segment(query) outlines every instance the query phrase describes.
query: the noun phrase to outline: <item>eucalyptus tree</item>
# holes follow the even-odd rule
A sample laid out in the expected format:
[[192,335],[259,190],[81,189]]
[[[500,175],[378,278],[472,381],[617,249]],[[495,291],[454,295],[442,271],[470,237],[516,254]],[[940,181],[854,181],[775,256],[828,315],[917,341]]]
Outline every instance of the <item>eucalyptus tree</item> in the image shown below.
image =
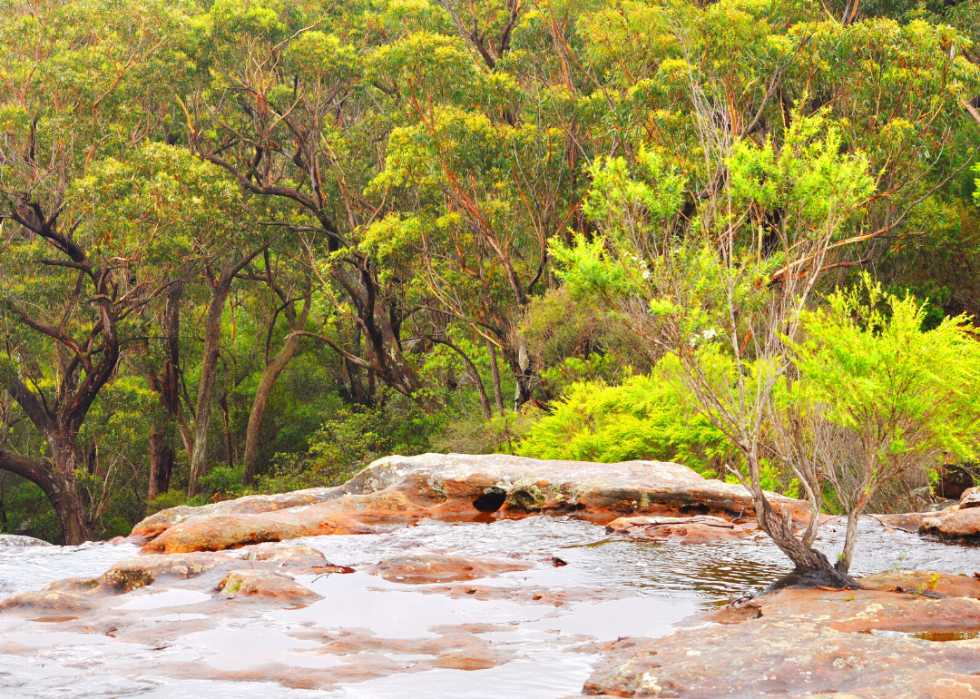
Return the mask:
[[[221,343],[222,319],[233,283],[250,262],[265,249],[265,240],[255,232],[235,186],[219,168],[193,157],[186,149],[151,142],[127,154],[126,160],[108,159],[92,168],[91,174],[78,187],[87,204],[102,213],[89,227],[101,237],[114,237],[118,257],[125,260],[131,275],[166,290],[159,303],[146,306],[148,312],[159,306],[157,314],[161,340],[160,363],[144,360],[141,372],[159,393],[161,404],[171,422],[154,433],[149,498],[167,490],[175,461],[172,432],[179,426],[191,462],[190,489],[196,488],[196,481],[204,473],[213,400]],[[180,310],[187,287],[199,287],[205,292],[202,352],[196,404],[181,407],[178,385],[183,375],[180,359]],[[189,435],[186,413],[193,415],[193,437]]]
[[[266,304],[264,331],[262,341],[263,367],[252,400],[246,432],[246,441],[244,455],[244,485],[251,485],[255,482],[261,424],[270,395],[277,380],[298,351],[309,320],[313,299],[313,276],[309,266],[281,253],[273,256],[267,247],[263,252],[262,269],[250,277],[266,286],[270,303]],[[280,318],[285,320],[284,336],[273,353],[273,344]]]
[[[828,18],[820,6],[783,2],[753,8],[720,2],[702,8],[690,3],[670,2],[655,6],[635,6],[622,13],[608,8],[591,13],[586,21],[588,38],[585,60],[595,73],[608,75],[630,119],[618,122],[625,140],[661,154],[696,181],[686,213],[689,218],[721,186],[727,173],[723,161],[739,138],[761,143],[771,136],[777,144],[797,114],[807,117],[824,110],[837,121],[844,149],[864,151],[878,183],[875,195],[862,210],[863,219],[853,234],[834,241],[832,264],[861,265],[885,253],[896,236],[922,234],[910,225],[916,207],[969,167],[976,150],[956,143],[968,114],[963,104],[977,95],[977,69],[961,52],[970,43],[952,27],[920,20],[902,22],[882,17],[842,23]],[[761,232],[761,245],[773,246],[782,211],[757,208],[750,214]]]
[[[581,89],[574,80],[586,81],[579,71],[572,77],[554,62],[555,41],[562,47],[573,41],[574,16],[560,30],[520,2],[455,3],[441,2],[452,28],[402,37],[372,54],[369,66],[378,83],[391,86],[386,97],[398,119],[389,138],[384,170],[373,180],[368,191],[383,196],[391,212],[365,233],[365,243],[414,280],[410,290],[413,305],[441,314],[466,327],[478,347],[489,352],[496,395],[501,389],[495,354],[499,348],[516,381],[515,408],[531,398],[535,380],[527,352],[515,328],[533,296],[548,286],[548,243],[554,236],[569,240],[587,181],[584,170],[599,138],[579,133],[573,106],[577,98],[588,100],[596,88]],[[594,114],[583,119],[598,124]]]
[[100,392],[115,374],[132,315],[163,289],[132,275],[114,250],[115,237],[96,235],[91,224],[102,214],[79,201],[76,186],[92,163],[105,156],[124,152],[149,136],[164,134],[171,111],[163,77],[176,61],[175,47],[187,20],[179,8],[158,3],[80,2],[5,5],[0,27],[3,45],[0,90],[3,137],[0,158],[0,218],[3,238],[0,296],[4,316],[1,383],[46,442],[44,453],[20,454],[9,443],[0,445],[0,467],[37,483],[53,504],[65,543],[77,544],[88,538],[85,507],[76,485],[77,433]]
[[361,51],[351,43],[350,33],[363,30],[365,8],[356,2],[313,7],[296,2],[273,0],[245,6],[230,2],[217,3],[209,10],[208,36],[202,38],[202,59],[208,62],[210,80],[188,100],[189,137],[195,153],[229,173],[253,203],[260,225],[282,234],[305,237],[309,249],[325,247],[327,255],[312,260],[329,297],[336,299],[323,323],[355,325],[364,346],[347,346],[339,333],[318,336],[347,361],[372,373],[399,392],[409,396],[421,386],[416,369],[403,352],[400,334],[405,318],[399,279],[389,278],[359,246],[360,229],[378,215],[378,206],[364,198],[363,191],[382,154],[378,145],[385,137],[383,118],[374,105],[384,86],[374,87],[365,78]]

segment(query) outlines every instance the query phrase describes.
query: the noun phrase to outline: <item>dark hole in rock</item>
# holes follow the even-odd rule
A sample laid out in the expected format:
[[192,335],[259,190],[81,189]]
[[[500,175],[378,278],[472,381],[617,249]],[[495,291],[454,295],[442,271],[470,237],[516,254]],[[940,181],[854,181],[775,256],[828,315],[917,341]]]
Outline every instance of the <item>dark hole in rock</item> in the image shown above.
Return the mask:
[[700,503],[702,504],[684,506],[679,509],[680,513],[685,514],[707,514],[710,512],[710,508],[706,504]]
[[500,488],[493,487],[488,489],[483,494],[476,498],[473,502],[474,507],[481,512],[494,512],[500,509],[503,505],[506,499],[506,491]]

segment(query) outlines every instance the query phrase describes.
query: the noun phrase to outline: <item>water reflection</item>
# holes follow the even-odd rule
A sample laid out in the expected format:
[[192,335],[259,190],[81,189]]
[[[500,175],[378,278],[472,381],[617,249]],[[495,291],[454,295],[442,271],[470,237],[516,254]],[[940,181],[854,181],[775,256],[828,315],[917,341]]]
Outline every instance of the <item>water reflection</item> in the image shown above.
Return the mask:
[[[671,632],[672,625],[698,610],[765,587],[791,569],[786,559],[765,536],[705,544],[643,541],[607,535],[602,525],[569,517],[491,518],[482,522],[424,520],[414,525],[388,523],[371,535],[313,537],[298,541],[322,550],[330,562],[361,569],[353,575],[302,576],[298,579],[325,599],[304,609],[256,611],[245,616],[193,613],[202,593],[143,591],[120,597],[116,613],[139,615],[148,629],[165,621],[213,622],[212,626],[186,630],[166,647],[122,642],[104,635],[60,632],[55,620],[28,621],[0,616],[0,639],[13,654],[0,654],[0,697],[43,699],[62,697],[179,699],[185,697],[284,697],[482,699],[506,695],[509,699],[555,699],[577,693],[597,660],[596,644],[627,635],[656,636]],[[368,653],[329,651],[324,639],[353,633],[352,639],[434,639],[450,627],[462,629],[468,625],[485,629],[470,631],[508,659],[492,668],[467,671],[443,668],[403,670],[434,656],[423,650],[410,657],[391,657],[392,674],[350,678],[349,665]],[[364,573],[364,567],[405,552],[446,554],[529,561],[533,568],[471,583],[492,595],[448,597],[446,585],[401,585]],[[980,570],[980,547],[944,544],[886,528],[871,519],[862,524],[853,573],[863,575],[897,567],[969,574]],[[111,546],[0,548],[0,597],[69,576],[96,576],[119,560],[136,554],[136,546]],[[321,689],[294,690],[273,683],[187,678],[173,668],[209,667],[216,671],[248,669],[261,659],[321,677]],[[823,527],[818,545],[832,560],[844,542],[843,524]],[[544,590],[563,604],[535,604],[520,592]],[[931,641],[960,640],[932,635]],[[555,556],[568,564],[555,567]]]

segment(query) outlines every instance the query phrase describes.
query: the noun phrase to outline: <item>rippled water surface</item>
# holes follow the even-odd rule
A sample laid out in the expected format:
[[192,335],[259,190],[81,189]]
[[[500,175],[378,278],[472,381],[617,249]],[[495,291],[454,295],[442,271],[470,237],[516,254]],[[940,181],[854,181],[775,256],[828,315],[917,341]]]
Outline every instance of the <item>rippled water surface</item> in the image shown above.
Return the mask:
[[90,542],[77,547],[44,545],[29,546],[5,545],[0,539],[0,600],[18,592],[38,589],[49,583],[69,577],[97,577],[118,561],[136,555],[139,548],[129,543],[113,545],[103,542]]
[[[612,537],[599,525],[567,518],[534,517],[480,522],[423,521],[414,526],[392,525],[380,533],[356,536],[325,536],[299,540],[321,550],[330,562],[360,568],[399,554],[429,552],[531,562],[533,568],[472,583],[496,593],[488,598],[447,595],[447,585],[400,585],[360,571],[350,575],[300,576],[297,580],[323,596],[322,600],[300,609],[268,609],[224,617],[197,613],[194,606],[210,600],[210,591],[154,591],[151,587],[112,599],[120,613],[139,613],[145,626],[188,623],[187,632],[168,644],[126,643],[101,633],[65,633],[56,624],[0,617],[0,638],[9,652],[0,654],[0,698],[23,699],[146,697],[163,699],[194,698],[322,697],[360,699],[551,699],[578,694],[597,661],[598,643],[632,635],[654,637],[671,632],[677,622],[704,608],[767,585],[789,570],[786,560],[765,537],[706,544],[653,543]],[[317,637],[351,630],[382,639],[434,639],[446,628],[474,625],[472,633],[507,659],[483,670],[412,669],[425,655],[378,651],[398,667],[387,675],[332,682],[331,673],[365,652],[326,653]],[[92,544],[80,547],[0,547],[0,596],[32,589],[65,577],[94,576],[137,551],[133,545]],[[863,524],[853,572],[860,575],[899,567],[971,574],[980,570],[980,548],[950,545],[885,528],[871,519]],[[260,680],[192,679],[174,668],[201,666],[222,673],[243,671],[264,663],[276,663],[324,680],[317,689],[292,689]],[[821,528],[821,545],[833,559],[843,540],[843,527],[832,523]],[[518,600],[517,592],[530,589],[564,594],[563,606]],[[551,560],[557,556],[568,565],[556,567]]]

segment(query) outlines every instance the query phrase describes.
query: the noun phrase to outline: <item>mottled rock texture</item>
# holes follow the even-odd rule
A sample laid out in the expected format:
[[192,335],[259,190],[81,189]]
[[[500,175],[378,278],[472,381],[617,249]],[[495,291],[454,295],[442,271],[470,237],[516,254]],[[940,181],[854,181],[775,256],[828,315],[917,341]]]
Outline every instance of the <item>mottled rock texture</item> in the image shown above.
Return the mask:
[[283,574],[266,570],[243,569],[232,571],[218,584],[218,592],[227,598],[263,598],[289,601],[300,600],[306,603],[320,598],[320,596]]
[[959,505],[960,509],[966,509],[980,507],[980,488],[972,487],[964,491],[960,498]]
[[[756,699],[760,697],[831,697],[952,699],[980,696],[980,641],[972,637],[980,630],[980,602],[972,596],[978,591],[972,580],[961,576],[940,576],[928,573],[889,573],[867,579],[868,590],[842,591],[788,589],[753,600],[739,608],[730,607],[703,615],[699,621],[720,625],[686,630],[661,639],[630,638],[610,644],[608,661],[599,667],[584,687],[587,695],[627,697],[673,697],[689,699]],[[942,597],[937,589],[953,595],[964,591],[970,595]],[[884,591],[889,589],[918,590],[914,594]]]
[[931,516],[924,517],[920,526],[920,532],[958,539],[971,539],[980,537],[980,508],[971,507],[964,509],[950,509]]
[[12,613],[20,615],[54,614],[52,615],[75,614],[93,609],[92,603],[83,595],[68,591],[52,589],[18,593],[0,603],[0,612],[5,614]]
[[223,555],[201,552],[155,556],[141,556],[121,561],[115,565],[97,580],[98,585],[108,588],[114,593],[122,593],[154,583],[159,578],[178,578],[185,579],[197,576],[210,570],[220,564],[230,565],[235,560]]
[[738,524],[725,519],[709,516],[679,517],[659,517],[639,515],[619,518],[607,524],[607,531],[626,535],[636,538],[664,541],[676,541],[690,543],[717,541],[746,535],[751,531],[758,531],[757,527]]
[[388,581],[406,584],[423,584],[465,581],[494,576],[502,572],[525,570],[529,568],[530,564],[518,561],[511,562],[469,557],[430,554],[410,554],[384,559],[371,571]]
[[[286,495],[248,497],[198,508],[178,507],[151,515],[133,530],[132,538],[148,541],[145,551],[171,554],[192,551],[215,551],[244,545],[313,535],[369,531],[370,524],[379,520],[468,515],[501,511],[512,515],[546,512],[571,512],[610,517],[623,514],[648,513],[671,516],[717,515],[725,517],[753,517],[752,497],[743,486],[706,479],[687,467],[672,463],[636,461],[613,464],[539,460],[503,455],[476,456],[428,454],[414,457],[389,456],[375,462],[343,486],[302,491]],[[805,503],[773,493],[772,502],[799,522],[808,519]],[[710,524],[692,530],[705,530]]]

